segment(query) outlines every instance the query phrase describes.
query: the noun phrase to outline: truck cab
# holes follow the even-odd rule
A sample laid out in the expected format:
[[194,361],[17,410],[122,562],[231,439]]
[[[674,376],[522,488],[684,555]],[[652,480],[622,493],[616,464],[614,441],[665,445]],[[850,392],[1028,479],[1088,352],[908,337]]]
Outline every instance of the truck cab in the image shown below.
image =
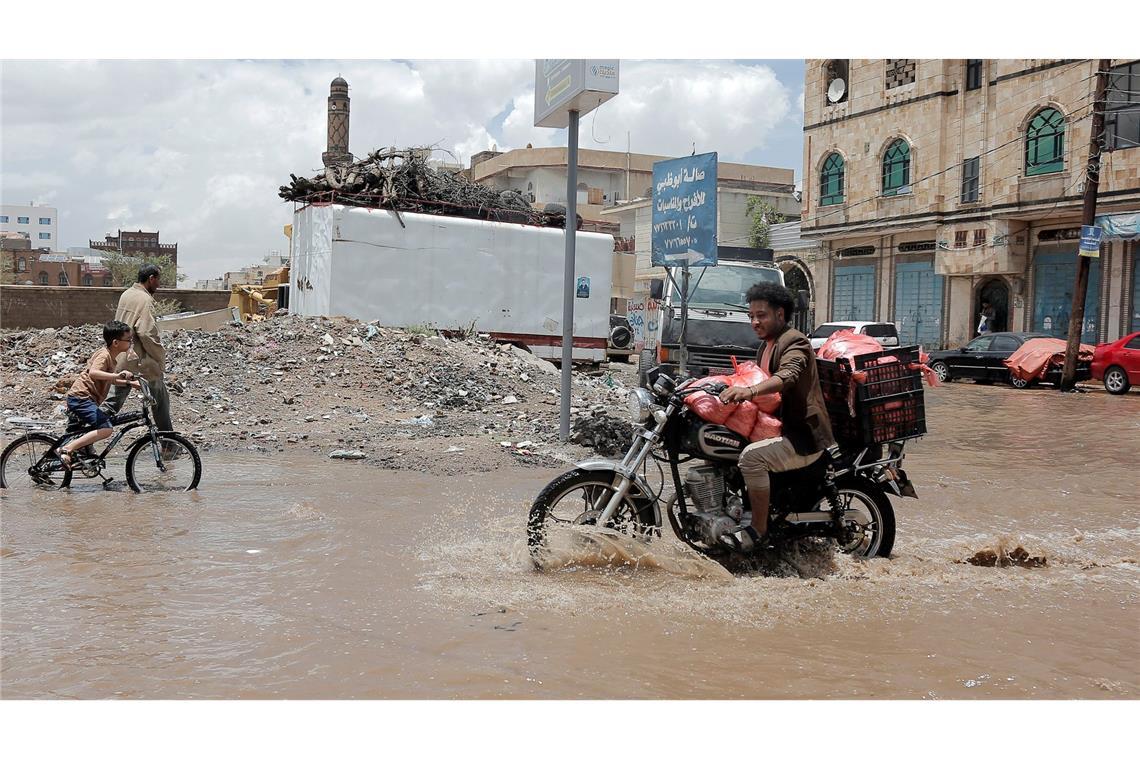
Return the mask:
[[[745,295],[749,287],[761,281],[785,285],[783,272],[771,262],[763,260],[765,252],[770,260],[771,253],[760,249],[744,249],[734,257],[728,259],[721,248],[717,266],[690,269],[686,338],[687,350],[686,375],[700,377],[732,371],[732,357],[739,361],[755,361],[760,342],[751,327]],[[682,282],[682,268],[670,269],[671,277],[656,281],[651,285],[651,296],[660,302],[660,315],[656,336],[647,336],[647,343],[654,342],[653,348],[642,351],[639,360],[639,381],[651,383],[661,371],[676,377],[679,373],[681,353],[682,314],[679,287]]]

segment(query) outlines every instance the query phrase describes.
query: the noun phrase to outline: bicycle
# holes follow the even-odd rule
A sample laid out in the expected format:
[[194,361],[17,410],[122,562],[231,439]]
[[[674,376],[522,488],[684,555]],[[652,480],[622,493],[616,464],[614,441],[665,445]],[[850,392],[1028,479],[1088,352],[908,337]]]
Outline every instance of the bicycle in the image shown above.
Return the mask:
[[113,427],[124,426],[113,435],[102,452],[96,455],[93,446],[74,453],[72,469],[65,467],[57,452],[62,445],[96,428],[83,425],[69,412],[69,423],[62,436],[56,437],[41,431],[46,423],[18,418],[9,419],[10,423],[25,427],[28,431],[8,445],[0,456],[0,488],[27,488],[56,489],[69,487],[73,477],[101,478],[105,489],[114,479],[103,475],[108,455],[130,430],[145,427],[147,432],[133,442],[128,450],[125,467],[127,484],[134,492],[155,491],[189,491],[198,487],[202,469],[201,457],[193,443],[177,432],[157,430],[150,411],[156,401],[145,381],[140,384],[143,405],[140,411],[119,413],[111,417]]

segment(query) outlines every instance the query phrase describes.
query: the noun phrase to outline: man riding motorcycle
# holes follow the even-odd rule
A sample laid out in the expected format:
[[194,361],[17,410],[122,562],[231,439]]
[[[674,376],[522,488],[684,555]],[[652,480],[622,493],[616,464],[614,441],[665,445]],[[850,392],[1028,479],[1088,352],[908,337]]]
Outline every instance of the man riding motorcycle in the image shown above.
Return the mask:
[[771,393],[781,393],[780,416],[783,436],[751,443],[740,453],[739,468],[747,487],[751,511],[751,524],[720,538],[730,548],[747,552],[767,545],[766,537],[771,494],[769,473],[793,470],[806,467],[820,458],[827,449],[835,444],[819,381],[815,354],[806,335],[788,325],[796,306],[791,291],[777,284],[764,282],[752,286],[746,294],[752,329],[763,342],[758,352],[757,363],[772,376],[756,385],[728,387],[718,396],[723,403],[737,403]]

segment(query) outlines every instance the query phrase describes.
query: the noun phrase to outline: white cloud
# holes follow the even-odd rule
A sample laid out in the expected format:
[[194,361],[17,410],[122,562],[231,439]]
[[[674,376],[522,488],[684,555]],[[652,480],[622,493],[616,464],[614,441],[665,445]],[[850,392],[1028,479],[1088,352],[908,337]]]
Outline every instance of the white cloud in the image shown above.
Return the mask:
[[[496,145],[501,149],[565,144],[565,132],[533,127],[533,60],[431,61],[5,61],[0,73],[0,164],[4,202],[48,199],[61,210],[60,246],[81,245],[120,229],[159,229],[165,242],[179,242],[180,267],[192,281],[257,262],[270,251],[286,248],[282,227],[290,221],[293,206],[277,198],[278,186],[289,182],[289,174],[311,175],[320,169],[326,137],[326,101],[330,79],[340,74],[351,83],[350,149],[359,157],[384,146],[439,145],[468,163],[472,154]],[[716,150],[728,161],[762,145],[775,126],[793,116],[789,91],[767,67],[718,62],[622,62],[621,94],[582,120],[581,146],[624,151],[627,130],[635,152],[671,154]]]

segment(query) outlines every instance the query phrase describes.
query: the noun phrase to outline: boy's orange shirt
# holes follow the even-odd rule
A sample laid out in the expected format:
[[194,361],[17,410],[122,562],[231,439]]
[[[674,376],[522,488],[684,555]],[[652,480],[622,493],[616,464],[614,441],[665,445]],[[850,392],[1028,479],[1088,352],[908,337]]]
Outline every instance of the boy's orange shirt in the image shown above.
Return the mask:
[[90,358],[87,366],[70,388],[67,395],[74,398],[91,400],[96,404],[100,404],[106,399],[112,380],[100,381],[94,380],[89,372],[94,369],[110,373],[115,373],[115,363],[112,359],[108,347],[102,347],[94,352]]

